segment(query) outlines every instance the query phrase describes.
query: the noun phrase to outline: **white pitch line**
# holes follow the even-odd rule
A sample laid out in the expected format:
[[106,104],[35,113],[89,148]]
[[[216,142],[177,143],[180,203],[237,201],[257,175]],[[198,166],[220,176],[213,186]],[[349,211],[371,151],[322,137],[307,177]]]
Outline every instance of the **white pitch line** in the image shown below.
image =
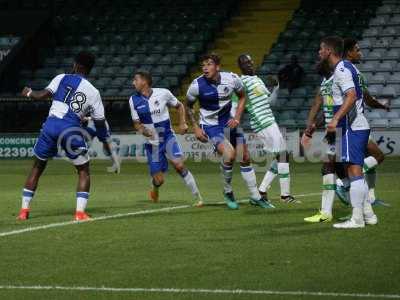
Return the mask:
[[[149,214],[161,212],[165,212],[192,207],[191,205],[183,205],[177,206],[168,207],[157,209],[145,210],[133,212],[126,213],[122,213],[111,215],[107,215],[93,218],[89,221],[80,222],[74,221],[68,221],[64,222],[52,223],[46,225],[42,225],[29,227],[22,229],[9,231],[0,233],[0,238],[2,237],[21,234],[24,233],[53,228],[60,227],[82,223],[112,219],[130,216],[133,216]],[[308,194],[300,194],[295,196],[300,198],[310,196],[320,195],[322,193],[310,193]],[[215,203],[205,203],[208,204],[223,204],[226,202],[217,202]],[[249,200],[243,200],[241,201],[237,201],[243,203]]]
[[0,233],[0,237],[15,235],[23,233],[47,229],[51,228],[60,227],[77,224],[86,223],[90,223],[94,221],[97,221],[117,218],[149,214],[161,212],[168,212],[174,210],[187,208],[192,207],[189,205],[183,205],[177,206],[168,207],[157,209],[145,210],[127,213],[122,213],[111,215],[107,215],[99,217],[95,217],[88,221],[69,221],[37,226],[24,228],[25,229],[16,230],[5,232]]
[[0,285],[0,290],[44,290],[81,291],[103,292],[118,293],[173,293],[180,294],[178,293],[197,294],[230,294],[253,295],[280,295],[303,296],[334,297],[378,298],[391,299],[400,299],[400,294],[383,294],[361,293],[346,293],[324,292],[300,291],[289,291],[267,290],[256,290],[234,289],[231,290],[227,289],[195,289],[197,288],[190,289],[168,288],[123,288],[101,287],[57,286],[27,286],[5,285]]

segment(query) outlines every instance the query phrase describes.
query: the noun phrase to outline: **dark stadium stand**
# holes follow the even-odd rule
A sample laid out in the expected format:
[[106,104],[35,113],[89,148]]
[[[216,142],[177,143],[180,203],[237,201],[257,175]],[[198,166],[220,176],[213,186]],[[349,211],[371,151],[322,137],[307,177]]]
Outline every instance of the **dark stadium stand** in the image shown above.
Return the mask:
[[[28,85],[35,89],[44,88],[55,75],[70,71],[74,55],[84,49],[92,52],[97,56],[96,64],[88,79],[99,89],[104,100],[108,119],[114,131],[131,130],[127,98],[133,93],[132,76],[135,70],[141,69],[151,71],[154,77],[154,86],[167,88],[176,93],[182,79],[197,61],[199,55],[203,53],[235,9],[238,0],[218,1],[214,0],[198,1],[161,1],[153,0],[147,1],[129,0],[108,1],[84,1],[70,0],[68,1],[56,1],[52,9],[56,12],[52,20],[53,28],[49,29],[54,37],[54,46],[50,44],[42,49],[42,59],[39,68],[25,67],[20,70],[19,77],[18,90],[12,92],[12,96],[18,96],[22,87]],[[9,101],[1,105],[1,109],[4,113],[11,112],[9,120],[0,120],[0,128],[7,131],[38,131],[48,108],[48,102],[38,102],[26,109],[31,111],[30,117],[36,119],[29,123],[23,122],[17,126],[8,127],[19,122],[10,118],[14,115],[20,115],[19,110],[25,106]],[[20,5],[33,8],[40,3],[32,0]],[[10,96],[10,91],[2,91],[0,97]]]
[[179,85],[182,77],[186,75],[188,68],[194,64],[199,54],[205,51],[207,45],[221,28],[223,23],[228,17],[235,0],[225,1],[128,1],[124,0],[114,1],[105,1],[68,1],[58,2],[55,20],[57,29],[55,33],[56,47],[50,50],[43,63],[43,67],[37,70],[23,70],[20,87],[29,82],[33,87],[41,88],[45,82],[56,74],[69,70],[74,55],[84,49],[93,52],[97,58],[97,63],[89,78],[105,97],[126,97],[132,94],[131,80],[133,72],[138,69],[150,70],[155,77],[154,86],[168,88],[174,91]]
[[[75,54],[84,49],[94,52],[97,56],[96,65],[89,78],[100,91],[103,98],[108,119],[114,131],[130,130],[129,111],[126,99],[133,91],[131,80],[134,71],[140,69],[150,70],[154,78],[154,86],[169,88],[177,95],[180,87],[186,87],[182,79],[188,80],[190,72],[197,63],[198,57],[208,49],[209,45],[217,42],[216,38],[235,13],[240,17],[241,10],[235,10],[240,0],[218,1],[214,0],[192,1],[123,0],[81,1],[76,0],[48,2],[34,1],[14,1],[0,0],[0,9],[46,9],[53,11],[50,30],[53,40],[43,47],[39,64],[27,64],[19,70],[18,90],[0,90],[0,113],[9,117],[0,119],[0,131],[37,132],[48,111],[49,102],[12,101],[10,97],[18,96],[21,88],[26,85],[39,89],[45,87],[56,74],[69,71]],[[273,107],[280,126],[291,128],[303,128],[316,88],[321,82],[315,71],[318,49],[321,38],[328,35],[336,35],[358,38],[365,58],[359,68],[367,77],[371,94],[383,98],[390,98],[392,110],[388,112],[372,110],[366,112],[372,126],[380,128],[400,127],[400,62],[400,6],[397,1],[329,0],[322,2],[303,0],[259,67],[258,73],[263,79],[268,74],[275,74],[296,54],[306,74],[301,87],[296,89],[290,95],[287,89],[280,89],[278,100]],[[255,19],[251,11],[246,12],[250,21]],[[232,29],[229,34],[238,36]]]
[[263,78],[268,74],[277,74],[279,70],[285,65],[290,62],[290,58],[294,53],[298,56],[300,65],[304,68],[306,75],[301,88],[295,89],[290,95],[286,89],[281,89],[278,100],[275,104],[275,114],[279,121],[280,126],[291,128],[300,128],[305,126],[306,118],[311,102],[312,103],[316,88],[320,83],[320,79],[315,70],[315,64],[318,59],[318,51],[321,38],[330,35],[337,35],[347,37],[361,38],[363,31],[368,28],[370,19],[375,16],[377,8],[380,4],[380,1],[366,1],[358,0],[354,1],[336,0],[319,2],[315,1],[302,0],[299,8],[295,11],[292,19],[287,25],[286,30],[281,33],[278,39],[265,58],[257,73]]

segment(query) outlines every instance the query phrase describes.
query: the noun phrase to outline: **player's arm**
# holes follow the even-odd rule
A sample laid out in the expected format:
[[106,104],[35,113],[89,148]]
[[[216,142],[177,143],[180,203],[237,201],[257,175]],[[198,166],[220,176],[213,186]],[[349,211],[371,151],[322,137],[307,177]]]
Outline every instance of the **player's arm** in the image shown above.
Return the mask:
[[363,92],[363,99],[368,106],[372,108],[383,109],[388,110],[390,109],[389,106],[381,103],[374,97],[369,93],[368,89],[364,89]]
[[302,136],[301,140],[301,144],[303,147],[308,148],[311,144],[311,142],[312,136],[317,126],[316,124],[317,122],[317,116],[323,102],[323,99],[321,95],[319,89],[315,97],[308,116],[307,122],[307,126]]
[[174,107],[177,109],[179,118],[179,130],[180,134],[185,134],[188,130],[188,126],[186,121],[186,117],[185,106],[179,101],[178,101],[176,106]]
[[185,109],[184,105],[169,91],[167,93],[168,98],[167,103],[168,106],[173,107],[178,110],[179,124],[179,132],[180,134],[184,134],[188,131],[188,126],[186,122]]
[[245,109],[246,101],[246,97],[243,84],[239,77],[236,74],[232,73],[233,80],[234,86],[234,91],[238,97],[238,104],[236,110],[236,112],[234,118],[229,120],[227,125],[231,128],[236,128],[240,123],[241,117]]
[[355,102],[357,99],[356,91],[355,88],[351,88],[346,91],[344,101],[340,109],[337,111],[332,120],[327,126],[327,131],[330,132],[335,132],[338,123],[351,109],[355,104]]
[[60,82],[64,76],[64,74],[60,74],[55,77],[52,80],[49,84],[45,89],[39,91],[35,91],[33,90],[29,87],[24,87],[21,94],[25,97],[31,98],[37,100],[41,100],[51,98],[51,97],[57,90],[60,83]]
[[136,131],[146,137],[151,138],[153,137],[153,131],[143,125],[139,120],[133,120],[133,126]]
[[320,110],[323,103],[323,99],[319,91],[319,89],[315,97],[308,116],[307,123],[307,127],[305,131],[306,135],[311,138],[314,131],[317,126],[317,116]]
[[192,126],[195,135],[198,140],[202,142],[206,142],[209,140],[208,139],[205,133],[202,128],[201,129],[197,120],[196,121],[195,112],[195,103],[199,94],[199,90],[198,85],[194,80],[190,86],[187,92],[186,99],[186,111],[189,122]]
[[41,100],[50,98],[52,95],[52,94],[49,90],[45,89],[39,91],[35,91],[33,90],[29,87],[24,87],[22,91],[22,96],[36,100]]
[[90,109],[90,117],[93,121],[96,129],[96,135],[100,142],[104,143],[108,143],[111,137],[109,131],[107,127],[105,115],[104,108],[101,97],[99,92],[97,92],[94,99]]
[[246,102],[246,98],[245,94],[244,89],[242,89],[237,92],[236,93],[239,99],[234,118],[229,120],[228,122],[228,126],[231,128],[236,128],[240,123],[241,117],[245,109]]

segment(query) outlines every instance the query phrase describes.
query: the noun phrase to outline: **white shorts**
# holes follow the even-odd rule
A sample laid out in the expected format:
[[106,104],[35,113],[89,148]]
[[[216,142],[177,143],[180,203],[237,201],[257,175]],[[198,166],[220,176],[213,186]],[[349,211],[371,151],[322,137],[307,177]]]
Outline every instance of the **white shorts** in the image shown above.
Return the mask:
[[278,125],[275,123],[257,133],[257,135],[262,141],[264,145],[264,150],[268,152],[275,153],[286,151],[287,149],[286,143],[279,129]]

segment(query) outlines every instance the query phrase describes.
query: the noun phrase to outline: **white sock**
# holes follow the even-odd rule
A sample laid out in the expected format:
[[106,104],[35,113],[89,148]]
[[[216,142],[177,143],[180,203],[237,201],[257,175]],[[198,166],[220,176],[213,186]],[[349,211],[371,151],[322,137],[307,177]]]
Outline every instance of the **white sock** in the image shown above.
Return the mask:
[[377,160],[372,156],[369,156],[365,158],[364,161],[363,169],[364,173],[368,172],[370,170],[374,169],[378,164]]
[[86,208],[88,199],[89,197],[89,193],[87,192],[77,192],[76,194],[77,202],[76,207],[76,211],[84,212]]
[[254,170],[252,166],[241,166],[240,168],[242,177],[246,184],[250,192],[252,198],[256,200],[262,199],[261,198],[261,196],[258,190],[257,185],[256,176]]
[[322,200],[322,204],[321,211],[325,214],[332,216],[332,210],[333,204],[335,197],[335,187],[336,189],[335,182],[335,175],[333,174],[327,174],[323,176],[323,187]]
[[271,163],[269,170],[266,173],[259,187],[259,191],[264,192],[266,192],[270,187],[273,181],[278,174],[277,163],[276,159],[275,161],[274,159]]
[[199,200],[202,200],[201,196],[199,191],[195,180],[193,175],[192,174],[188,169],[185,173],[181,174],[182,178],[186,185],[191,191],[195,198]]
[[369,218],[375,215],[375,214],[372,207],[371,202],[370,203],[369,198],[368,198],[364,201],[363,212],[364,216],[368,218]]
[[290,195],[290,178],[289,163],[279,163],[277,164],[279,177],[280,182],[281,196],[286,196]]
[[113,152],[112,150],[111,155],[110,157],[113,163],[113,166],[115,166],[119,165],[119,158],[117,154],[116,154],[114,150]]
[[30,203],[34,195],[35,191],[33,191],[25,188],[23,189],[22,198],[22,206],[21,204],[22,209],[28,209],[30,207]]
[[366,200],[368,196],[368,189],[367,185],[363,176],[355,176],[357,177],[350,178],[351,183],[350,184],[350,198],[353,209],[352,219],[356,222],[358,223],[362,223],[363,221],[363,211],[364,203]]
[[369,203],[372,204],[375,202],[376,198],[375,194],[375,190],[374,188],[370,188],[369,191]]
[[223,179],[224,188],[224,192],[227,193],[233,192],[232,191],[232,187],[231,183],[232,179],[232,170],[233,166],[231,165],[226,165],[223,163],[221,163],[220,167]]

